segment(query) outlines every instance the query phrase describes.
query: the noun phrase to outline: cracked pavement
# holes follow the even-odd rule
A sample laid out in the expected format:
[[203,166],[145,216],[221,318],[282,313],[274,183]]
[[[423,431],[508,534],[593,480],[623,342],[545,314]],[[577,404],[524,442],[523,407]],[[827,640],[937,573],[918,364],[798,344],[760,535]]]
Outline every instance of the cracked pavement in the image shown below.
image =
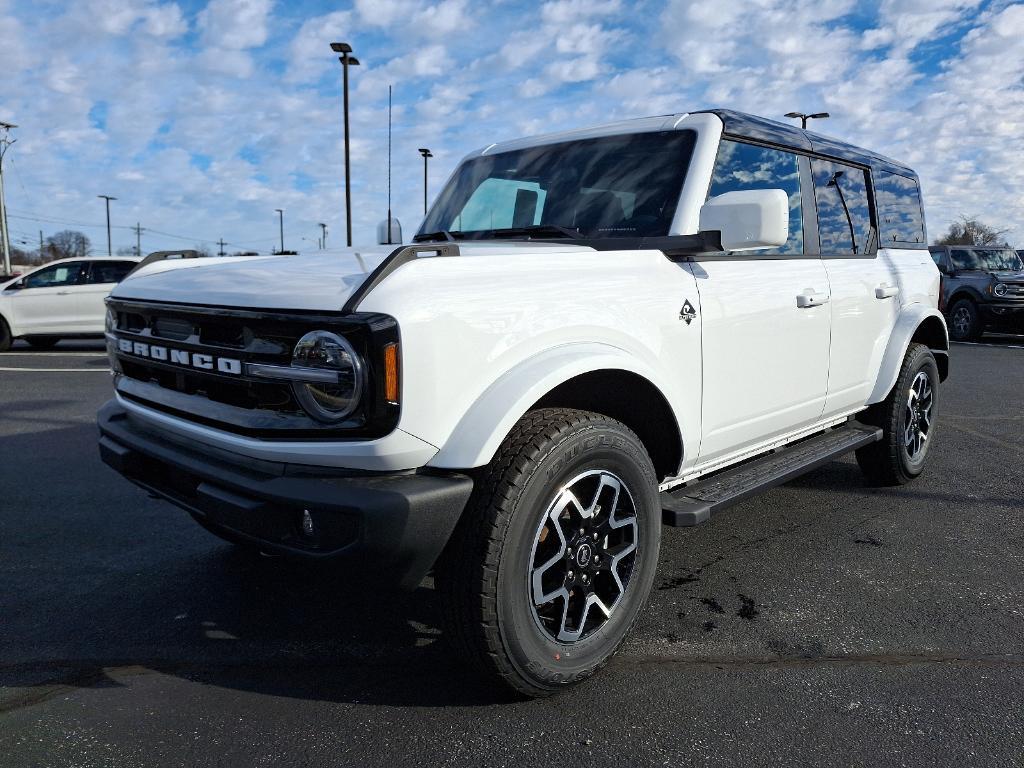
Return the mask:
[[[0,355],[0,706],[0,766],[327,765],[678,765],[1019,765],[1024,758],[1024,437],[1024,351],[989,345],[954,345],[951,378],[940,391],[939,429],[925,476],[901,489],[869,489],[850,457],[737,506],[694,529],[664,528],[660,568],[647,609],[620,653],[598,677],[551,700],[510,701],[468,677],[438,631],[438,607],[429,581],[413,594],[395,596],[327,568],[245,556],[201,530],[187,515],[132,486],[99,463],[93,417],[111,389],[102,357],[82,356],[99,345],[61,345],[77,355]],[[76,370],[9,371],[14,367]]]

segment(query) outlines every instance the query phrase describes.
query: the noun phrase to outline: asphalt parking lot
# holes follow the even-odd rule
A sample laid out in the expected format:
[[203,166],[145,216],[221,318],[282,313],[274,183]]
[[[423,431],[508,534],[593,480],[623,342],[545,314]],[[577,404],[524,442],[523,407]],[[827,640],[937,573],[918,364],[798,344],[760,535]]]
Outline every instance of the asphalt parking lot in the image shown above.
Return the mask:
[[469,679],[439,633],[436,601],[429,585],[399,597],[323,568],[242,555],[197,527],[187,515],[131,486],[98,461],[94,413],[111,392],[101,345],[80,342],[43,354],[19,347],[0,361],[0,766],[327,765],[739,765],[1020,765],[1024,758],[1024,341],[954,346],[951,378],[941,390],[939,430],[926,476],[904,489],[865,488],[853,459],[840,461],[723,513],[698,529],[664,529],[660,574],[642,621],[620,654],[598,678],[551,700],[510,701]]

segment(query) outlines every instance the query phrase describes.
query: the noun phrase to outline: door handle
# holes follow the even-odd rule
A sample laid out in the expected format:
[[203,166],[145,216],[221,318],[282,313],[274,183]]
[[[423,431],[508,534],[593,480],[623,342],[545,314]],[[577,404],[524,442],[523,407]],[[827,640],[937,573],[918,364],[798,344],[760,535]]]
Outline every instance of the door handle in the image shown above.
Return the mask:
[[875,299],[883,299],[895,296],[900,292],[898,286],[894,286],[886,283],[883,283],[875,288]]
[[805,290],[804,292],[796,296],[796,303],[798,308],[813,308],[828,303],[830,298],[828,294],[823,294],[810,290]]
[[67,295],[71,295],[72,292],[68,291],[58,291],[55,295],[62,296]]

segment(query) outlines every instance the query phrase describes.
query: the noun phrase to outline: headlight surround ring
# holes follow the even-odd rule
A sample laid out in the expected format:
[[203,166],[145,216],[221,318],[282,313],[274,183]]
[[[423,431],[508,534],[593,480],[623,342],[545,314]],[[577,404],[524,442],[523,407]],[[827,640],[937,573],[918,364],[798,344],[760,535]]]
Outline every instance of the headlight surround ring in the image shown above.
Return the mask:
[[1008,289],[1006,284],[1000,283],[996,283],[993,287],[993,293],[995,296],[1002,297],[1006,295]]
[[305,334],[294,346],[291,368],[321,371],[337,371],[338,383],[303,382],[294,380],[292,387],[296,399],[309,416],[321,422],[331,424],[341,422],[350,416],[359,405],[364,387],[364,367],[361,359],[352,346],[344,337],[328,331],[316,330]]

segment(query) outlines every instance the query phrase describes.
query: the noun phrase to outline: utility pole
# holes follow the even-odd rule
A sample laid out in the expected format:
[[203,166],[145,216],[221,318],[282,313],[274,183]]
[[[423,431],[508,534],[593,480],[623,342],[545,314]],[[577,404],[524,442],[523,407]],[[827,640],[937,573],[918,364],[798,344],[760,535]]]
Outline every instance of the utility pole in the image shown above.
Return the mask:
[[7,213],[4,195],[3,172],[3,158],[9,148],[16,140],[11,140],[8,135],[10,130],[17,127],[15,124],[0,121],[0,129],[3,133],[0,139],[0,235],[3,241],[3,276],[11,275],[9,232],[7,222]]
[[321,244],[321,249],[326,249],[327,233],[327,227],[326,223],[318,223],[322,231]]
[[387,221],[387,240],[388,244],[392,244],[392,222],[391,199],[391,169],[392,147],[392,87],[389,83],[388,120],[388,198]]
[[279,213],[280,235],[280,253],[284,253],[284,247],[283,224],[283,209],[274,209]]
[[106,195],[99,195],[96,197],[105,199],[106,203],[107,236],[108,242],[108,256],[112,256],[111,235],[110,210],[110,202],[118,198]]
[[424,216],[427,212],[428,192],[428,158],[434,157],[428,148],[419,148],[418,152],[422,155],[424,163],[424,176],[423,199],[423,206]]
[[359,60],[352,55],[352,48],[349,44],[342,42],[330,43],[332,51],[342,54],[338,57],[343,69],[343,95],[345,183],[346,216],[347,238],[347,246],[352,246],[350,161],[349,118],[349,88],[348,84],[349,78],[349,66],[359,65]]
[[137,239],[136,254],[140,257],[142,256],[141,251],[141,233],[143,230],[137,221],[136,227],[132,229],[134,229],[136,233]]
[[224,250],[224,246],[225,244],[223,238],[222,237],[219,241],[219,245],[220,247],[219,249],[218,256],[224,257],[226,254]]
[[44,241],[43,234],[42,230],[39,230],[39,247],[40,263],[42,263],[44,259]]

